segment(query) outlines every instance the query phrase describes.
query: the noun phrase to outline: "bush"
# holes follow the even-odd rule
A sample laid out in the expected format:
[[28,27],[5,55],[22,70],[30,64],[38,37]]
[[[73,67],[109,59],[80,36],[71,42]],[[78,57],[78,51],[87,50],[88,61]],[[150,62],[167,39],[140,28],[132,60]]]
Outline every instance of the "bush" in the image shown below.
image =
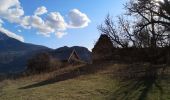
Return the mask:
[[60,68],[61,68],[62,64],[63,66],[62,62],[55,58],[53,58],[51,57],[50,61],[50,65],[49,70],[56,70]]
[[60,68],[61,64],[61,63],[60,61],[56,59],[51,57],[48,53],[42,53],[38,54],[29,60],[27,66],[27,71],[30,73],[39,73],[51,71],[56,69]]

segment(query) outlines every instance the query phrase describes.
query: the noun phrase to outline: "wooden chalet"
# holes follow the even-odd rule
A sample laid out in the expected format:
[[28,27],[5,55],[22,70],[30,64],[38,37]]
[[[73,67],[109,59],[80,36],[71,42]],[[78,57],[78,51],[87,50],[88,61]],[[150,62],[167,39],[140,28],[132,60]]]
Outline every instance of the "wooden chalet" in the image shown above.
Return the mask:
[[75,64],[79,63],[83,63],[83,62],[74,48],[72,51],[72,49],[68,49],[66,50],[60,50],[54,53],[53,52],[53,56],[59,60],[64,63]]

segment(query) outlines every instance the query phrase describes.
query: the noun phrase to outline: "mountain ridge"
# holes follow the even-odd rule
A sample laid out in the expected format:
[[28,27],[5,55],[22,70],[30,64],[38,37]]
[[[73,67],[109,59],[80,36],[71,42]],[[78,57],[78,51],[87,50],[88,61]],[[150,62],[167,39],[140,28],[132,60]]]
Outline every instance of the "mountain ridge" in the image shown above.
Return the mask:
[[44,46],[31,44],[29,43],[25,43],[10,37],[1,32],[0,33],[0,73],[15,73],[24,71],[26,68],[26,64],[28,60],[36,54],[42,52],[56,52],[60,50],[64,50],[71,49],[71,50],[76,49],[76,51],[84,61],[89,62],[91,61],[91,53],[87,48],[79,46],[68,47],[66,46],[55,49],[52,49]]
[[25,68],[27,60],[31,57],[38,52],[46,51],[53,50],[44,46],[37,45],[26,43],[20,41],[15,39],[8,36],[2,32],[0,32],[0,73],[13,73],[23,71]]

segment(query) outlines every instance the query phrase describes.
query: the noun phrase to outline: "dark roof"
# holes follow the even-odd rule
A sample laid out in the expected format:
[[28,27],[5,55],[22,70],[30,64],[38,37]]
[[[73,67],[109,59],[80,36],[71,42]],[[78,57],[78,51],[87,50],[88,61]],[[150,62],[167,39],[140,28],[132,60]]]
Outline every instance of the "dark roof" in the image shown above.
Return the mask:
[[57,49],[55,49],[55,50],[50,52],[50,53],[53,57],[58,58],[58,59],[63,61],[64,59],[65,61],[69,59],[70,56],[74,49],[75,51],[75,52],[81,61],[90,62],[91,62],[91,53],[87,48],[78,46],[71,47],[63,46],[65,47],[61,47]]
[[75,52],[77,55],[79,57],[75,50],[73,49],[68,49],[70,48],[66,49],[58,49],[53,52],[53,56],[58,59],[62,61],[64,61],[68,60],[72,53]]

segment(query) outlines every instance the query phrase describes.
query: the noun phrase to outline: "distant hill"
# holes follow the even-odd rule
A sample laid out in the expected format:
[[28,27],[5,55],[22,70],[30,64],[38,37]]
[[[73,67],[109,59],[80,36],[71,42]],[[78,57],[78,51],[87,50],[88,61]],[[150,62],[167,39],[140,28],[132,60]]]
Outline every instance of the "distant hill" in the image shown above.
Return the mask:
[[26,67],[26,63],[29,58],[32,57],[35,53],[40,52],[47,51],[52,50],[48,48],[43,46],[30,44],[28,43],[24,43],[13,38],[9,37],[5,34],[1,32],[0,33],[0,73],[13,73],[23,71]]
[[60,56],[65,56],[63,55],[67,53],[67,51],[75,49],[78,54],[83,61],[87,62],[91,62],[91,53],[87,48],[83,47],[76,46],[72,47],[62,47],[54,50],[46,47],[44,46],[37,45],[26,43],[24,43],[13,38],[9,37],[5,34],[1,32],[0,33],[0,73],[14,73],[21,72],[25,70],[27,61],[34,55],[37,53],[44,52],[53,52],[54,54],[60,51],[61,51],[65,52]]

